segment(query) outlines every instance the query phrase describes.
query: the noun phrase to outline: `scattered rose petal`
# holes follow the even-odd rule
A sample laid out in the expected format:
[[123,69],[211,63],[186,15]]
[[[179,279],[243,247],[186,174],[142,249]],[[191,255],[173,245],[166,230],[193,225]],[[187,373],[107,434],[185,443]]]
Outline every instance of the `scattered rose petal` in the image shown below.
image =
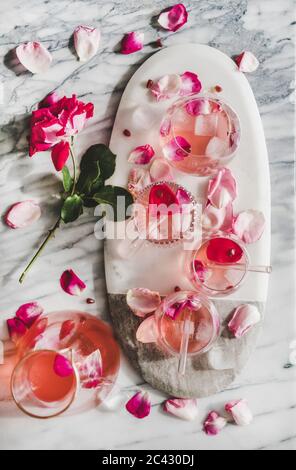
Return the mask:
[[137,32],[131,32],[127,34],[126,34],[123,39],[121,45],[121,53],[124,54],[130,54],[138,51],[142,49],[143,48],[144,34],[145,33]]
[[184,420],[190,421],[194,421],[197,417],[199,412],[198,407],[198,401],[199,400],[195,399],[170,398],[165,402],[163,407],[164,411],[177,417]]
[[181,77],[177,74],[170,74],[164,76],[157,81],[156,80],[149,89],[157,101],[166,100],[175,97],[179,94],[182,85],[182,81]]
[[74,370],[72,365],[69,359],[64,356],[60,354],[57,354],[54,361],[54,366],[53,364],[54,371],[58,376],[63,378],[68,377],[74,373]]
[[68,269],[70,270],[65,270],[60,279],[60,284],[63,290],[70,295],[79,296],[82,292],[86,287],[85,283],[76,275],[72,269]]
[[16,317],[18,318],[24,323],[26,327],[30,328],[37,319],[42,314],[44,310],[43,307],[36,302],[32,302],[21,305],[16,312]]
[[157,340],[158,336],[157,331],[157,327],[155,318],[154,314],[144,319],[139,326],[136,333],[136,337],[137,341],[138,341],[145,344],[148,343],[155,343]]
[[223,168],[219,170],[217,175],[209,181],[208,188],[208,199],[212,205],[219,209],[225,207],[234,200],[237,196],[236,182],[234,177],[231,171],[227,168]]
[[236,338],[240,338],[246,334],[251,328],[261,320],[260,312],[256,306],[248,304],[244,304],[237,307],[234,312],[231,319],[228,324],[228,329]]
[[150,174],[148,170],[144,168],[132,168],[129,174],[128,181],[128,189],[130,192],[136,196],[142,190],[152,182],[151,179]]
[[192,72],[186,71],[181,75],[181,79],[182,83],[181,84],[180,95],[182,96],[189,95],[195,93],[199,93],[201,90],[202,86],[200,80],[198,79],[198,75]]
[[99,348],[89,355],[82,360],[78,365],[78,370],[80,378],[81,386],[86,389],[91,389],[96,388],[101,385],[103,369],[102,368],[102,359],[101,354]]
[[239,71],[244,72],[249,72],[249,73],[253,72],[258,68],[259,64],[259,62],[252,52],[248,51],[243,51],[240,55],[236,57],[235,61],[238,66]]
[[252,412],[251,411],[246,400],[245,399],[241,399],[241,400],[232,401],[227,403],[225,406],[225,410],[229,413],[230,413],[233,419],[237,425],[244,426],[248,425],[252,422],[253,418]]
[[205,151],[205,155],[214,158],[220,158],[228,154],[229,152],[230,145],[228,141],[223,139],[219,138],[215,136],[210,139]]
[[55,145],[52,149],[51,154],[52,160],[55,167],[56,171],[61,171],[65,165],[69,156],[70,152],[70,146],[68,141],[61,141]]
[[20,338],[26,334],[27,330],[27,328],[25,324],[18,318],[7,319],[7,325],[9,333],[10,338],[13,342],[17,343],[17,342]]
[[207,246],[206,253],[209,260],[218,263],[237,263],[241,259],[243,255],[243,251],[241,247],[235,242],[229,238],[218,237],[220,238],[211,238]]
[[84,62],[89,60],[97,53],[99,46],[101,36],[100,31],[96,28],[85,26],[79,25],[74,31],[74,44],[76,52],[80,60]]
[[216,412],[215,411],[211,411],[204,422],[204,428],[203,426],[204,432],[208,435],[216,435],[226,426],[227,422],[225,418],[221,416]]
[[67,320],[62,323],[60,331],[59,336],[60,341],[69,336],[75,327],[75,322],[72,320]]
[[149,164],[155,153],[154,150],[151,145],[147,144],[145,145],[136,147],[130,154],[128,160],[129,163],[132,163],[144,165]]
[[176,136],[176,137],[166,144],[163,148],[164,155],[170,160],[173,161],[181,161],[183,160],[190,154],[191,150],[191,146],[190,144],[184,137],[180,136]]
[[259,240],[263,233],[265,226],[265,219],[263,213],[259,211],[255,210],[248,210],[240,213],[235,219],[233,225],[233,231],[240,239],[246,243],[253,243]]
[[209,202],[206,206],[204,211],[202,215],[202,226],[204,230],[215,232],[216,231],[231,232],[233,223],[233,207],[231,202],[225,207],[219,209],[210,204]]
[[139,419],[142,419],[146,417],[150,414],[151,408],[151,401],[148,392],[146,392],[138,391],[126,404],[126,408],[128,412],[134,416]]
[[35,202],[31,200],[26,200],[28,201],[24,201],[16,203],[10,207],[5,216],[5,223],[10,227],[14,229],[23,228],[31,225],[39,219],[41,215],[41,210],[39,205]]
[[149,170],[151,179],[152,182],[163,181],[172,181],[173,177],[170,166],[166,160],[162,158],[155,158],[152,163]]
[[59,95],[55,91],[50,93],[38,104],[38,109],[45,108],[49,107],[58,102],[60,99]]
[[164,29],[169,30],[175,32],[180,28],[187,22],[188,16],[187,10],[183,4],[177,4],[168,8],[161,12],[158,18],[158,22]]
[[33,73],[42,73],[47,72],[50,66],[52,61],[52,57],[48,50],[39,42],[30,42],[23,44],[19,45],[16,49],[16,54],[19,61],[25,68]]
[[142,317],[149,313],[155,311],[159,306],[161,302],[160,296],[158,292],[151,291],[145,288],[131,288],[127,293],[126,300],[128,305],[133,312],[138,316]]

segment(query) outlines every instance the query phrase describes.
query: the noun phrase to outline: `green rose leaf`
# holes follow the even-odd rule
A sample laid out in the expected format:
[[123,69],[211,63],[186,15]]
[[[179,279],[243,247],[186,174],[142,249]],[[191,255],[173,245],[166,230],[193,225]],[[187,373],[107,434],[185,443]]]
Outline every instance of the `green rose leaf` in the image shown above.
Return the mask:
[[108,185],[102,187],[92,196],[92,200],[96,202],[97,205],[102,204],[111,205],[113,209],[114,217],[114,221],[124,220],[130,216],[130,214],[127,215],[126,212],[127,208],[133,203],[133,198],[129,191],[121,187]]
[[80,167],[82,172],[86,171],[87,172],[94,162],[98,162],[100,170],[100,175],[101,183],[106,180],[112,176],[115,170],[115,165],[116,155],[114,155],[108,147],[103,144],[96,144],[91,146],[82,157]]
[[100,177],[100,169],[99,162],[97,161],[90,161],[87,166],[82,169],[81,170],[80,176],[79,176],[76,188],[77,188],[77,191],[83,194],[90,194],[92,190],[94,185],[99,182],[99,185],[101,185],[102,181]]
[[62,170],[63,182],[64,189],[67,193],[68,192],[71,190],[73,184],[73,180],[71,177],[69,170],[67,166],[64,166]]
[[74,195],[67,197],[64,202],[61,212],[61,217],[65,224],[75,221],[82,213],[83,211],[83,203],[82,199],[79,195],[75,194]]

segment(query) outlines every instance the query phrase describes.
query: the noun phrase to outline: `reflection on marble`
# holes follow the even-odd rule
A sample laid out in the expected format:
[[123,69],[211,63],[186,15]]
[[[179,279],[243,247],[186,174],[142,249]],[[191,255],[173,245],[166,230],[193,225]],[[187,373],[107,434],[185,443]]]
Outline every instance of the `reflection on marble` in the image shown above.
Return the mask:
[[[53,223],[58,204],[59,178],[53,173],[51,161],[45,154],[37,155],[30,161],[27,157],[26,136],[27,114],[45,94],[54,89],[66,94],[77,93],[80,98],[94,102],[96,111],[95,117],[79,139],[77,146],[79,155],[93,142],[108,142],[116,110],[125,85],[140,64],[155,51],[150,43],[158,37],[162,37],[164,46],[189,42],[198,42],[211,45],[231,55],[246,49],[253,50],[262,65],[255,74],[248,76],[256,97],[263,120],[270,160],[272,187],[272,261],[274,270],[272,275],[264,329],[257,348],[243,372],[227,390],[215,396],[200,400],[200,419],[194,423],[181,422],[164,415],[158,405],[164,398],[159,392],[152,392],[154,406],[150,417],[138,423],[123,410],[118,414],[93,410],[81,415],[65,416],[49,421],[30,420],[8,404],[0,403],[0,448],[5,449],[226,449],[296,449],[295,368],[282,368],[288,359],[290,342],[295,336],[294,298],[293,151],[293,63],[294,59],[293,30],[295,24],[293,0],[269,0],[185,1],[189,11],[189,23],[176,34],[156,31],[150,24],[152,17],[168,5],[167,1],[146,1],[136,2],[81,0],[27,1],[11,0],[8,5],[3,2],[0,7],[0,52],[2,59],[0,71],[0,109],[1,113],[0,150],[0,209],[1,215],[12,202],[27,198],[35,198],[42,204],[43,216],[33,229],[18,231],[8,230],[2,222],[0,227],[1,283],[0,310],[0,337],[5,338],[4,321],[25,301],[36,299],[48,310],[79,307],[108,319],[103,264],[103,246],[93,236],[94,219],[90,213],[58,233],[24,284],[19,286],[16,279],[30,252],[36,247],[45,229]],[[210,439],[201,432],[201,421],[209,409],[221,407],[227,399],[247,397],[256,418],[250,427],[240,428],[230,425],[216,438]],[[42,41],[53,54],[53,64],[47,75],[15,74],[9,67],[7,54],[19,42],[36,39]],[[68,41],[76,25],[82,23],[101,27],[102,41],[99,54],[85,64],[77,62]],[[69,297],[60,290],[57,278],[66,267],[74,268],[88,284],[88,291],[82,299]],[[132,30],[145,31],[145,49],[133,55],[123,56],[115,53],[123,33]],[[121,387],[129,389],[141,384],[142,380],[125,360],[118,380]],[[95,297],[95,305],[86,305],[85,296]]]

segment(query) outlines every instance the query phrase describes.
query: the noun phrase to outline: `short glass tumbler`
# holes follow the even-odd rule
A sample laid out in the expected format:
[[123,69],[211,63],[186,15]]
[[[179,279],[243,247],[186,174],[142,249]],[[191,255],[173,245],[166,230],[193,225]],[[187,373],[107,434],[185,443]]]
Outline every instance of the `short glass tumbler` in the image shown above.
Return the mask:
[[207,96],[197,95],[192,95],[174,103],[168,110],[162,121],[160,129],[160,142],[163,154],[172,167],[186,173],[203,176],[215,174],[219,168],[226,166],[236,154],[239,145],[241,132],[239,118],[235,111],[227,104],[221,100]]

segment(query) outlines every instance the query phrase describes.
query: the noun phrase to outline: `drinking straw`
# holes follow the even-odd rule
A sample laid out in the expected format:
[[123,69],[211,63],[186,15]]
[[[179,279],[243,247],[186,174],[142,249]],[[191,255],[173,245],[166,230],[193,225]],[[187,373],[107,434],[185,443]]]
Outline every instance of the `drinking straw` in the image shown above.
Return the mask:
[[183,376],[185,375],[187,359],[188,355],[188,348],[189,340],[191,332],[192,323],[191,319],[192,313],[190,309],[188,309],[188,313],[186,315],[183,325],[183,329],[182,333],[180,349],[179,356],[178,373]]
[[207,262],[206,267],[216,269],[222,269],[227,270],[230,268],[234,270],[243,271],[248,271],[262,273],[270,274],[272,271],[272,266],[252,265],[247,266],[246,264],[239,263],[235,264],[233,263],[208,263]]

